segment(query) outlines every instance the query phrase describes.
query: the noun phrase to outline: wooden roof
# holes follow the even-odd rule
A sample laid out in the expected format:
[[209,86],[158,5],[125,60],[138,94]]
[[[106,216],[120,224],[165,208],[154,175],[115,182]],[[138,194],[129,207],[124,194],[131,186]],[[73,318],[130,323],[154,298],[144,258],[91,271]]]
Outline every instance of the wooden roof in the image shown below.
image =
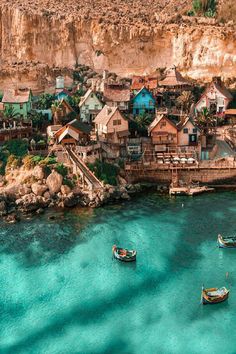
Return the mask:
[[170,124],[177,130],[177,128],[176,124],[171,121],[165,114],[161,114],[157,115],[153,121],[150,125],[149,124],[148,131],[149,135],[151,132],[162,119],[165,119]]
[[116,88],[105,86],[103,95],[105,103],[106,102],[112,101],[115,102],[129,102],[130,100],[130,90],[126,88],[122,87],[118,87]]
[[159,82],[159,86],[169,86],[171,87],[176,86],[191,86],[191,84],[188,80],[184,79],[180,72],[177,71],[176,67],[172,67],[174,68],[170,68],[167,72],[166,78],[163,80]]

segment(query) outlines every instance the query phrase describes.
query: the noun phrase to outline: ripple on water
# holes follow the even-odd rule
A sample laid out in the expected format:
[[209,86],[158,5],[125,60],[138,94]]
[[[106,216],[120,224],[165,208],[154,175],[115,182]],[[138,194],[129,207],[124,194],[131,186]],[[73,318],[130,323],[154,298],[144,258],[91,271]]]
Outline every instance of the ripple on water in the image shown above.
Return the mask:
[[[235,311],[236,307],[235,250],[219,250],[216,246],[216,237],[219,232],[227,234],[235,232],[235,222],[236,200],[234,192],[201,196],[194,198],[177,198],[161,197],[155,194],[143,196],[125,204],[96,209],[76,209],[57,214],[56,220],[48,220],[48,214],[13,225],[0,224],[0,302],[1,324],[0,353],[53,353],[114,354],[165,353],[163,354],[235,353],[235,341],[232,335],[236,328]],[[200,306],[200,293],[202,282],[207,286],[230,286],[231,294],[228,302],[215,306]],[[137,249],[138,255],[137,262],[132,264],[123,264],[112,259],[111,246],[115,243]]]

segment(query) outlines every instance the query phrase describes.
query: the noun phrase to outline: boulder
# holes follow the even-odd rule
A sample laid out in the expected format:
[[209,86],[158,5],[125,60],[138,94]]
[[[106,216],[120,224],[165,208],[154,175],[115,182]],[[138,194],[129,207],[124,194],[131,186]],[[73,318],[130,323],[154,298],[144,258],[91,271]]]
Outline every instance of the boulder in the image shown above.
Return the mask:
[[51,197],[49,192],[47,190],[43,195],[43,197],[47,200],[51,198],[49,197]]
[[71,188],[70,187],[66,185],[62,185],[61,188],[61,192],[63,195],[67,195],[71,193]]
[[34,167],[32,174],[35,178],[39,180],[43,180],[44,176],[44,170],[42,166],[37,165],[37,166]]
[[5,201],[0,201],[0,215],[5,215],[7,212],[7,206]]
[[49,189],[50,194],[53,195],[61,190],[62,182],[63,182],[63,178],[60,174],[55,171],[54,171],[47,177],[46,182],[46,183]]
[[37,183],[33,183],[31,186],[33,193],[38,196],[42,196],[47,190],[49,188],[45,185],[40,184],[36,182]]
[[24,184],[20,186],[18,190],[18,194],[21,196],[23,196],[27,194],[31,193],[31,188],[26,184]]
[[64,203],[63,203],[65,207],[72,207],[77,205],[78,203],[78,198],[72,193],[71,193],[64,199]]

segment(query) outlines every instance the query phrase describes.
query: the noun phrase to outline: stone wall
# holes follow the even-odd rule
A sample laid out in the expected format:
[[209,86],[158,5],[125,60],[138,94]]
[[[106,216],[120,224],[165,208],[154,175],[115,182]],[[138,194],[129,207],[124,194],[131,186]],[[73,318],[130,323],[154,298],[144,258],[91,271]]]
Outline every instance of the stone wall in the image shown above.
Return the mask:
[[[228,169],[206,169],[186,170],[182,170],[178,172],[178,176],[179,180],[182,180],[186,182],[193,181],[198,181],[202,183],[211,184],[218,184],[227,183],[236,184],[236,168],[232,169]],[[154,171],[139,171],[135,173],[126,172],[126,178],[129,183],[146,182],[150,182],[170,184],[172,179],[172,174],[170,170],[158,170]]]

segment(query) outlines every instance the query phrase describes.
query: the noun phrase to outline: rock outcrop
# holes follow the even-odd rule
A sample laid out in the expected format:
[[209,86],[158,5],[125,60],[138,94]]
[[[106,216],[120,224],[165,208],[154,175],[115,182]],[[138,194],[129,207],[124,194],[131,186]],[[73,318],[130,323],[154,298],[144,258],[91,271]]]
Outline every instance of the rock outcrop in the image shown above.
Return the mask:
[[[12,0],[10,5],[6,0],[0,0],[1,72],[2,82],[6,81],[10,84],[10,74],[15,67],[15,78],[23,82],[36,81],[43,86],[43,79],[50,75],[50,71],[57,66],[62,71],[66,68],[74,68],[79,64],[85,64],[98,71],[105,69],[122,75],[143,74],[153,73],[157,69],[176,65],[185,74],[191,77],[209,80],[213,76],[220,75],[224,78],[236,77],[236,49],[235,42],[236,38],[235,25],[233,21],[223,24],[214,19],[199,18],[183,16],[192,5],[192,1],[188,0],[177,1],[132,1],[128,6],[125,0],[117,0],[111,4],[105,1],[86,1],[78,3],[71,0],[56,2],[33,0],[29,2],[18,0]],[[41,68],[45,68],[42,76]]]

